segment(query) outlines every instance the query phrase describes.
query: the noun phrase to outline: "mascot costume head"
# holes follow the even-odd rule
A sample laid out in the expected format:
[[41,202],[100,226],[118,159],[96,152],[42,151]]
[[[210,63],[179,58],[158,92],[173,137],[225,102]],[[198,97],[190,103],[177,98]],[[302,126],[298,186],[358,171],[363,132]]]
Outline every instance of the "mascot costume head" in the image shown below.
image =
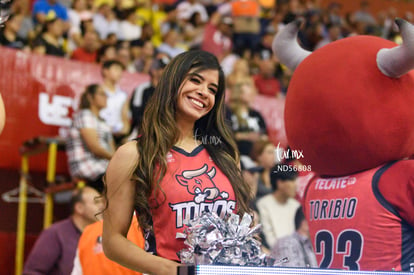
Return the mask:
[[333,42],[311,53],[301,48],[297,43],[296,36],[301,21],[292,22],[279,33],[273,43],[273,48],[280,61],[294,71],[287,93],[285,111],[286,132],[289,144],[294,149],[303,150],[304,164],[311,164],[312,170],[321,175],[345,175],[375,167],[392,160],[396,160],[414,155],[414,71],[410,71],[414,66],[414,26],[398,18],[396,22],[400,28],[404,43],[400,47],[390,41],[372,36],[355,36]]
[[301,150],[304,156],[300,161],[311,168],[318,176],[309,183],[305,192],[304,205],[316,254],[320,267],[331,268],[378,270],[414,270],[414,160],[409,159],[414,155],[414,70],[414,26],[400,18],[394,22],[400,27],[403,43],[399,45],[379,37],[359,35],[338,40],[312,52],[307,51],[300,47],[297,41],[297,33],[302,21],[297,20],[285,26],[276,36],[272,45],[274,53],[282,63],[294,71],[287,93],[285,107],[285,126],[289,145],[294,150]]

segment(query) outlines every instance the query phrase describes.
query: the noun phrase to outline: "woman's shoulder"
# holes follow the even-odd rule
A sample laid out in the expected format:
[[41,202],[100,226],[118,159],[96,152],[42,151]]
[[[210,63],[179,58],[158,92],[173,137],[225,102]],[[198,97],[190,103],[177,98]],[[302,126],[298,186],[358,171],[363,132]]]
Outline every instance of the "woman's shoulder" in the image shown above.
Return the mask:
[[137,148],[137,141],[129,141],[118,148],[115,153],[112,157],[107,170],[107,173],[117,175],[121,173],[126,173],[124,172],[130,173],[136,166],[138,162],[138,158],[139,154]]
[[116,154],[121,157],[128,159],[137,158],[138,156],[137,143],[139,142],[136,140],[133,140],[129,141],[124,144],[117,149]]

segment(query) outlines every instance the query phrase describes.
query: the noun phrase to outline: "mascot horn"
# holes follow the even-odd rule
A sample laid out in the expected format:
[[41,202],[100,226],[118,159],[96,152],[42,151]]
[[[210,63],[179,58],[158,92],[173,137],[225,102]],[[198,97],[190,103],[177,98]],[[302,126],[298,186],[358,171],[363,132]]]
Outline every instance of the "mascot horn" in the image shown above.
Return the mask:
[[403,39],[402,46],[378,37],[361,35],[346,38],[333,42],[313,52],[302,49],[297,41],[297,32],[302,22],[298,20],[290,23],[277,34],[273,42],[273,50],[283,64],[294,70],[286,97],[285,114],[286,133],[291,149],[303,151],[302,163],[310,166],[318,176],[311,180],[305,191],[304,205],[316,254],[321,268],[339,268],[357,270],[414,270],[414,160],[410,159],[414,154],[414,70],[414,26],[401,19],[396,19]]

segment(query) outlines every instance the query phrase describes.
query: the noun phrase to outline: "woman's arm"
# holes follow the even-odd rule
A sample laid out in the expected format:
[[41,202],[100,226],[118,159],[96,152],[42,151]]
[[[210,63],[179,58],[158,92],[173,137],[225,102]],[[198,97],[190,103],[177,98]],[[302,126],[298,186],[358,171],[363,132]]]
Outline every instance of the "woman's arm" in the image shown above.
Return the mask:
[[125,144],[118,149],[111,160],[107,169],[106,176],[108,207],[104,212],[103,227],[103,247],[105,255],[110,259],[126,267],[139,272],[157,275],[167,275],[176,274],[178,263],[147,253],[126,238],[130,225],[134,209],[134,201],[136,189],[135,183],[131,180],[131,176],[135,168],[138,161],[138,153],[136,147],[136,140]]
[[85,143],[87,147],[92,153],[98,157],[107,159],[111,159],[112,155],[113,155],[113,151],[109,151],[102,147],[99,141],[98,133],[97,133],[96,129],[90,128],[81,128],[80,130],[80,134],[82,139]]

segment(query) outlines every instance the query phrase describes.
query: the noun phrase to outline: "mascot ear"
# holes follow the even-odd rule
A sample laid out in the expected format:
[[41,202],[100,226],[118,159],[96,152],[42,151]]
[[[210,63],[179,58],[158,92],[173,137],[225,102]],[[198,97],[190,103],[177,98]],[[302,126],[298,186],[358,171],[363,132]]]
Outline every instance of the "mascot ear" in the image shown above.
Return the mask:
[[385,48],[380,50],[377,55],[377,64],[379,69],[384,75],[395,78],[398,78],[405,74],[410,70],[414,69],[414,26],[406,21],[399,18],[394,21],[398,26],[400,30],[403,41],[402,45],[389,49]]
[[289,68],[290,70],[294,71],[296,68],[305,58],[312,53],[303,49],[299,44],[297,40],[297,35],[298,31],[304,20],[302,19],[296,19],[296,20],[288,24],[279,31],[275,37],[272,44],[272,49],[275,55],[279,58],[280,62]]

